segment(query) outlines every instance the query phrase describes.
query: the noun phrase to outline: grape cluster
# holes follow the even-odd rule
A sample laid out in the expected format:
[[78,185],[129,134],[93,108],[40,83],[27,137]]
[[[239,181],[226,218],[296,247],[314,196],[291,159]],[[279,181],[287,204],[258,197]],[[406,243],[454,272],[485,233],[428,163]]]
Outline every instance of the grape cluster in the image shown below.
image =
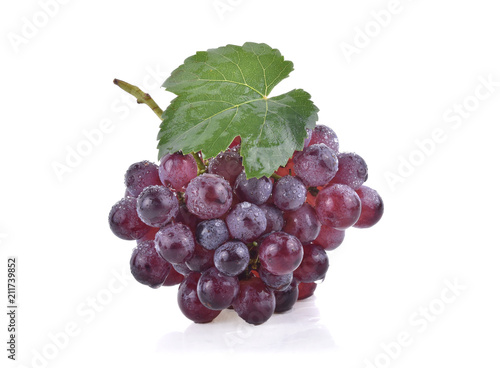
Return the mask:
[[109,215],[109,224],[114,234],[122,239],[138,241],[130,262],[131,272],[137,281],[153,288],[180,284],[178,291],[178,305],[186,317],[197,323],[211,322],[224,309],[231,308],[248,323],[258,325],[268,320],[274,314],[290,310],[296,301],[313,295],[318,282],[324,279],[329,266],[327,251],[335,249],[343,242],[346,228],[367,228],[376,224],[382,216],[384,207],[381,198],[375,190],[363,185],[368,176],[367,166],[363,158],[354,153],[340,153],[337,135],[327,126],[319,125],[309,131],[302,151],[296,151],[285,167],[280,167],[272,177],[247,178],[239,152],[240,138],[236,139],[227,150],[205,162],[199,154],[184,155],[180,153],[169,154],[162,158],[159,165],[146,161],[133,164],[125,174],[125,197],[113,206]]

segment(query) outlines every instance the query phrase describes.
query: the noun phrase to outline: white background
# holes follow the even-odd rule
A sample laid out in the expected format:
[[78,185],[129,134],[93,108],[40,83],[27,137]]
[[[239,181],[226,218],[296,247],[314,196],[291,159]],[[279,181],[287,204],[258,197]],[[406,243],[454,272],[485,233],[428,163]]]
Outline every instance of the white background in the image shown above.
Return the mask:
[[[0,220],[2,305],[6,305],[6,257],[18,256],[18,361],[11,366],[39,367],[140,366],[230,366],[246,364],[239,356],[248,353],[250,365],[277,364],[281,366],[378,367],[445,367],[497,366],[500,322],[498,208],[498,124],[500,116],[500,10],[492,0],[401,0],[396,7],[389,1],[271,1],[255,0],[189,1],[67,0],[49,8],[40,6],[50,0],[2,2],[0,13],[1,33],[0,108],[1,205]],[[264,42],[280,50],[296,69],[273,93],[304,87],[320,109],[320,122],[333,128],[339,136],[342,150],[359,152],[369,164],[369,186],[376,188],[385,200],[386,214],[374,229],[348,231],[344,245],[330,254],[330,271],[312,299],[298,304],[296,310],[253,328],[227,312],[209,325],[194,325],[178,311],[175,288],[149,289],[129,279],[128,264],[133,245],[114,237],[106,225],[109,209],[123,194],[123,173],[132,162],[156,158],[157,117],[146,107],[136,105],[111,82],[116,77],[144,87],[165,108],[173,96],[159,87],[170,72],[196,51],[244,41]],[[99,128],[103,119],[113,126],[91,149],[89,153],[59,178],[54,169],[55,163],[66,165],[68,152],[86,143],[85,133]],[[3,307],[0,320],[2,365],[6,362],[7,319]],[[342,50],[348,43],[357,50],[349,59]],[[445,137],[429,145],[437,128]],[[77,334],[66,339],[60,334],[69,327]],[[466,103],[464,118],[452,111]],[[423,153],[415,141],[427,141],[427,153]],[[394,344],[405,333],[404,346]],[[481,84],[490,79],[490,92]],[[453,293],[449,283],[461,285]],[[258,355],[274,353],[266,360]]]

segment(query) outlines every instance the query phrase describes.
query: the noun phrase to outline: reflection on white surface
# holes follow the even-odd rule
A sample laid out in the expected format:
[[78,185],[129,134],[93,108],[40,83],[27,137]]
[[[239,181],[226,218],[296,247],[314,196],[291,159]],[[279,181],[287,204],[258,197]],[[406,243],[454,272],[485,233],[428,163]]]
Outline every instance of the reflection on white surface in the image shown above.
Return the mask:
[[225,310],[210,324],[191,324],[183,331],[173,331],[163,336],[158,342],[157,352],[178,353],[192,351],[213,351],[220,350],[224,345],[229,351],[242,352],[249,352],[257,350],[261,352],[292,351],[301,352],[322,351],[335,349],[335,344],[332,336],[326,325],[321,321],[319,311],[315,304],[315,296],[305,300],[297,302],[292,310],[283,314],[274,314],[268,321],[261,325],[255,326],[246,323],[232,310]]

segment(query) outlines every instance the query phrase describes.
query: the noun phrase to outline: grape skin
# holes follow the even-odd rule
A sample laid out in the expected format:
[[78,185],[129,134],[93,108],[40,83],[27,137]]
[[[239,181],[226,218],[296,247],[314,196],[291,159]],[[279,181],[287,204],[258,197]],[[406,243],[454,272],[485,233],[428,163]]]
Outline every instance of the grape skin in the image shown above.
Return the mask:
[[197,176],[198,170],[197,163],[192,155],[184,155],[181,153],[166,154],[161,160],[159,168],[159,176],[161,181],[165,186],[173,188],[176,191],[184,191],[189,182]]
[[338,171],[329,184],[342,184],[350,186],[351,188],[355,190],[359,189],[362,185],[368,178],[368,168],[366,163],[363,158],[355,153],[340,153],[338,156]]
[[142,222],[137,213],[136,206],[136,199],[132,197],[126,197],[117,202],[110,211],[108,218],[110,228],[115,235],[120,238],[126,240],[134,240],[139,239],[146,235],[152,228]]
[[272,315],[275,309],[276,303],[274,293],[269,289],[267,287],[260,278],[255,277],[248,280],[242,280],[240,283],[240,290],[232,305],[234,309],[240,317],[248,323],[255,325],[259,325],[267,321]]
[[201,274],[199,273],[193,272],[186,277],[181,283],[178,290],[178,297],[177,297],[179,308],[186,317],[196,323],[206,323],[210,322],[220,314],[220,311],[212,310],[205,307],[199,299],[197,292],[197,287]]
[[316,211],[319,219],[322,224],[332,227],[338,230],[344,230],[356,223],[359,218],[361,211],[361,202],[359,197],[351,187],[339,184],[333,184],[323,189],[318,195],[316,201]]
[[284,223],[283,212],[275,206],[271,204],[263,204],[258,207],[264,212],[266,218],[267,224],[266,228],[264,232],[266,234],[275,231],[279,231],[283,229]]
[[264,212],[254,204],[247,202],[243,202],[236,205],[234,209],[230,211],[230,212],[226,218],[226,223],[230,233],[233,238],[238,239],[246,243],[256,240],[259,236],[263,234],[267,226],[267,220]]
[[296,154],[293,159],[295,173],[304,183],[307,187],[316,186],[323,186],[329,183],[333,179],[337,172],[339,163],[337,157],[332,149],[323,144],[312,144],[303,151]]
[[291,283],[293,279],[293,273],[283,274],[285,275],[275,275],[270,272],[264,268],[260,266],[259,272],[259,276],[266,285],[270,288],[274,290],[283,290],[287,288]]
[[179,204],[175,195],[167,188],[163,186],[147,186],[141,193],[137,199],[137,213],[143,222],[150,226],[157,227],[162,227],[176,217],[179,211]]
[[298,300],[302,300],[311,297],[314,293],[315,289],[316,291],[317,284],[313,282],[309,283],[299,283],[298,288],[299,293],[298,298]]
[[298,283],[294,282],[285,289],[281,291],[274,291],[275,298],[276,300],[275,313],[283,313],[291,310],[295,303],[297,302],[299,294]]
[[273,199],[274,203],[279,209],[283,211],[294,210],[300,207],[305,202],[306,198],[307,189],[300,179],[289,175],[287,175],[279,179],[275,185],[273,191]]
[[294,277],[297,281],[308,283],[323,280],[329,267],[329,261],[325,250],[319,245],[312,243],[310,244],[304,245],[304,254],[302,262],[294,272]]
[[214,256],[215,250],[208,250],[204,248],[198,244],[195,244],[194,252],[192,256],[185,263],[189,270],[196,272],[202,272],[214,266]]
[[262,242],[259,246],[259,259],[263,268],[276,275],[284,275],[293,272],[298,267],[302,260],[303,254],[303,248],[301,242],[294,236],[281,231],[269,234]]
[[209,161],[208,169],[208,173],[216,174],[222,177],[227,180],[232,187],[234,185],[237,178],[243,170],[242,159],[238,152],[233,150],[229,150],[219,154],[214,158]]
[[131,196],[136,197],[140,194],[145,187],[153,185],[163,185],[159,177],[159,171],[157,165],[146,160],[131,165],[128,169],[125,174],[125,185],[127,189],[126,193]]
[[339,153],[339,143],[338,138],[335,132],[330,128],[324,125],[317,125],[314,129],[312,133],[311,139],[309,145],[318,144],[323,143],[334,151],[334,153]]
[[152,288],[158,288],[163,284],[170,272],[172,267],[171,264],[158,255],[155,249],[155,245],[154,241],[150,240],[149,241],[139,242],[137,246],[133,251],[130,262],[130,267],[132,275],[139,283],[147,285]]
[[324,249],[328,251],[336,249],[337,247],[341,245],[344,239],[345,235],[345,230],[337,230],[331,227],[326,225],[322,225],[320,232],[316,239],[313,241],[317,244],[321,245]]
[[247,179],[245,172],[241,172],[235,181],[234,190],[235,193],[241,201],[244,201],[260,205],[264,203],[268,200],[272,193],[273,187],[272,181],[268,177],[255,178]]
[[360,228],[368,228],[373,226],[380,221],[384,212],[384,204],[378,192],[371,188],[365,186],[361,186],[356,192],[360,198],[361,202],[361,213],[360,217],[353,227]]
[[197,286],[197,292],[200,302],[206,307],[213,310],[222,310],[228,308],[232,303],[239,291],[239,282],[237,277],[225,275],[215,268],[213,267],[202,273]]
[[319,234],[321,229],[321,224],[313,207],[306,203],[299,208],[293,211],[286,211],[284,214],[285,225],[282,230],[289,234],[293,235],[299,239],[303,244],[311,242],[315,240]]
[[239,241],[229,241],[216,249],[213,259],[214,259],[215,266],[219,271],[228,276],[237,276],[247,269],[250,259],[249,251],[246,245]]
[[226,242],[229,238],[229,232],[227,227],[224,221],[220,219],[214,219],[208,220],[199,223],[196,229],[196,239],[199,244],[203,247],[210,250],[214,250],[221,245]]
[[193,179],[187,186],[185,193],[185,200],[188,211],[202,219],[206,220],[220,217],[228,211],[232,203],[232,192],[229,183],[221,177],[213,174],[203,174]]
[[178,223],[173,223],[161,228],[156,235],[155,239],[156,249],[159,255],[169,262],[175,264],[184,262],[191,258],[194,252],[195,244],[193,235],[190,229],[185,225]]

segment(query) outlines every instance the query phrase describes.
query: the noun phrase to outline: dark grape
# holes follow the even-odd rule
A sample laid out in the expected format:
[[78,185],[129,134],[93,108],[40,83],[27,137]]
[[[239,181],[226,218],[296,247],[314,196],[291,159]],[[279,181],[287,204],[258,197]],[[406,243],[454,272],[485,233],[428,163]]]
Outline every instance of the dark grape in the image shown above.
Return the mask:
[[226,218],[226,223],[230,233],[233,238],[240,240],[246,243],[256,240],[259,236],[263,234],[267,226],[267,222],[265,214],[259,207],[254,204],[247,202],[243,202],[236,205],[235,208],[230,211]]
[[299,208],[293,211],[285,211],[284,216],[285,224],[283,231],[295,236],[303,243],[311,242],[317,238],[321,228],[321,224],[313,207],[306,203]]
[[280,209],[284,211],[297,209],[305,202],[306,198],[307,189],[300,179],[289,175],[287,175],[278,180],[274,186],[273,193],[273,200],[275,205]]
[[323,186],[329,183],[333,179],[337,172],[338,168],[338,160],[333,150],[323,144],[313,144],[308,147],[294,156],[294,167],[296,175],[301,179],[306,186]]
[[293,279],[293,273],[286,274],[282,275],[275,275],[270,272],[261,266],[258,272],[259,276],[266,285],[274,290],[282,290],[288,287],[291,283]]
[[195,244],[193,235],[190,229],[185,225],[178,223],[173,223],[161,228],[156,235],[155,242],[157,252],[166,260],[173,264],[185,262],[190,259],[194,252]]
[[178,264],[172,264],[173,267],[178,273],[184,275],[182,276],[187,276],[188,274],[192,272],[186,265],[185,263],[180,263]]
[[113,206],[109,214],[108,219],[109,225],[113,233],[118,237],[125,240],[136,240],[141,238],[149,232],[151,228],[141,221],[137,213],[136,206],[136,199],[132,197],[127,197],[122,199]]
[[266,218],[267,224],[266,228],[264,233],[269,233],[275,231],[279,231],[283,229],[284,223],[283,212],[275,206],[271,204],[263,204],[258,207],[264,212]]
[[238,176],[243,170],[242,159],[238,152],[231,150],[229,150],[221,153],[209,161],[208,169],[208,173],[215,174],[219,175],[225,179],[233,186]]
[[352,189],[356,190],[360,188],[363,183],[367,180],[368,176],[368,168],[366,163],[363,158],[355,153],[340,153],[338,156],[338,171],[331,181],[330,184],[342,184],[350,186]]
[[298,300],[302,300],[310,297],[313,295],[317,285],[317,284],[313,282],[311,283],[300,283],[298,286],[299,295],[298,296]]
[[172,286],[180,284],[184,279],[184,275],[176,271],[177,270],[173,267],[172,267],[167,277],[162,285],[165,286]]
[[159,176],[161,181],[165,186],[173,188],[176,191],[184,191],[190,181],[197,176],[198,169],[196,161],[192,155],[184,155],[181,153],[166,154],[161,160],[159,168]]
[[155,185],[163,185],[159,177],[158,166],[155,164],[148,161],[142,161],[131,165],[128,169],[125,174],[125,185],[129,194],[134,197],[138,197],[139,195],[145,187]]
[[165,225],[173,219],[178,214],[179,208],[177,197],[167,188],[163,186],[149,186],[143,190],[137,199],[137,212],[142,221],[150,226],[156,227],[160,227]]
[[229,238],[229,232],[225,222],[220,219],[214,219],[201,222],[197,225],[196,232],[196,239],[199,244],[205,248],[210,250],[214,250],[221,245],[226,242]]
[[200,302],[206,307],[213,310],[222,310],[228,308],[232,303],[239,291],[239,281],[237,277],[233,276],[228,276],[213,267],[203,272],[198,282],[197,291]]
[[156,253],[154,241],[150,241],[138,242],[137,246],[133,251],[130,263],[131,272],[134,277],[139,283],[147,285],[153,288],[159,288],[164,282],[172,268],[170,264]]
[[344,239],[345,235],[345,230],[337,230],[331,227],[326,225],[322,225],[318,237],[313,241],[317,244],[321,245],[324,249],[328,251],[333,250],[340,246]]
[[311,139],[309,145],[318,144],[323,143],[334,151],[334,153],[339,153],[339,143],[338,138],[334,131],[330,128],[324,125],[317,125],[314,129],[312,133]]
[[193,256],[185,262],[186,266],[192,271],[197,272],[202,272],[214,266],[214,250],[208,250],[204,248],[196,243]]
[[218,316],[221,312],[206,308],[200,301],[198,297],[197,290],[198,281],[202,274],[193,272],[186,277],[181,283],[178,292],[178,304],[183,314],[189,319],[197,323],[206,323],[210,322]]
[[275,298],[276,300],[275,313],[283,313],[292,309],[292,308],[298,299],[299,291],[297,283],[294,282],[285,289],[281,291],[274,291]]
[[182,223],[186,225],[194,232],[195,232],[197,226],[200,221],[200,219],[188,211],[188,210],[185,204],[179,206],[179,211],[177,215],[172,221],[175,222]]
[[228,211],[232,203],[232,192],[229,183],[221,177],[213,174],[203,174],[191,180],[186,189],[185,196],[186,206],[191,213],[202,219],[209,219],[221,217],[223,215]]
[[329,267],[328,257],[324,249],[319,245],[312,243],[303,246],[304,252],[303,260],[299,266],[294,272],[294,277],[297,281],[306,283],[321,280],[323,280]]
[[333,184],[320,191],[316,199],[316,212],[321,223],[339,230],[343,230],[355,224],[359,218],[361,211],[361,202],[358,195],[356,193],[351,187],[339,184]]
[[223,273],[229,276],[236,276],[243,272],[248,266],[250,259],[249,251],[246,245],[239,241],[229,241],[221,246],[215,251],[214,258],[215,267]]
[[384,211],[384,204],[381,197],[375,190],[365,186],[361,186],[356,192],[361,200],[361,214],[359,219],[353,226],[357,228],[368,228],[373,226],[378,223],[382,216]]
[[248,323],[258,325],[267,321],[272,315],[275,309],[276,303],[274,293],[269,289],[266,286],[261,279],[256,277],[248,280],[242,280],[240,283],[240,290],[232,305],[234,309],[240,317]]
[[241,201],[245,201],[259,205],[264,203],[268,200],[272,193],[273,187],[272,181],[267,177],[255,178],[247,179],[245,172],[241,172],[237,178],[235,182],[234,191]]
[[303,248],[301,242],[294,236],[281,231],[268,234],[259,246],[259,258],[262,266],[270,272],[276,275],[284,275],[293,272],[298,267],[302,260],[303,254]]

